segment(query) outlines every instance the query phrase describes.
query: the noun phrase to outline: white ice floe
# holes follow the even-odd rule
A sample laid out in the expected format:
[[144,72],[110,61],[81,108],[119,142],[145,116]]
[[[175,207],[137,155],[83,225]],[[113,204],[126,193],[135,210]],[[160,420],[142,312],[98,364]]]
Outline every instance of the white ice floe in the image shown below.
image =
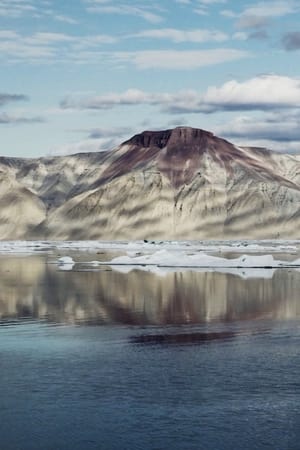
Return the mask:
[[72,257],[66,256],[62,257],[60,257],[57,261],[58,266],[60,270],[68,271],[72,270],[75,264],[75,262]]
[[[58,251],[63,254],[69,252],[81,252],[96,253],[102,250],[106,252],[121,252],[128,255],[115,257],[110,261],[102,262],[93,260],[87,263],[77,263],[78,270],[83,264],[95,268],[99,266],[108,265],[115,270],[126,272],[137,268],[155,273],[162,276],[170,272],[187,270],[202,271],[215,271],[235,274],[244,278],[261,277],[267,278],[272,276],[274,271],[280,268],[289,267],[299,271],[300,259],[289,262],[274,258],[276,254],[281,253],[287,259],[291,259],[291,254],[300,254],[300,241],[276,240],[242,240],[236,241],[232,240],[222,241],[213,240],[209,241],[139,241],[0,241],[0,254],[7,254],[27,256],[41,253],[54,254]],[[55,261],[60,270],[73,270],[75,262],[70,256],[64,256]],[[221,257],[225,254],[239,256],[235,258]]]
[[160,250],[154,253],[137,256],[131,256],[127,255],[114,258],[106,264],[113,266],[117,265],[144,266],[172,267],[207,268],[263,268],[296,267],[300,267],[300,259],[292,261],[283,261],[274,259],[273,255],[247,255],[245,254],[233,259],[214,256],[203,253],[171,252],[164,250]]
[[[293,261],[284,261],[275,259],[272,255],[249,255],[245,254],[235,258],[227,258],[209,255],[203,252],[185,252],[160,250],[153,253],[143,254],[131,251],[126,255],[116,257],[109,261],[96,261],[78,262],[76,266],[78,270],[89,267],[97,268],[105,266],[109,266],[113,269],[123,273],[127,273],[136,269],[153,273],[160,276],[164,276],[171,272],[192,270],[199,272],[215,272],[238,275],[242,278],[272,278],[275,271],[280,268],[290,268],[299,270],[300,264],[300,258]],[[58,258],[57,263],[60,270],[72,270],[76,262],[69,256]]]
[[113,251],[115,250],[127,252],[156,252],[161,249],[172,251],[200,251],[208,253],[223,253],[227,252],[240,253],[297,253],[300,248],[300,241],[276,240],[242,240],[236,241],[232,240],[222,241],[213,240],[209,241],[143,241],[138,241],[0,241],[0,254],[25,254],[57,251],[76,251],[95,252],[101,250]]
[[300,258],[293,261],[285,261],[277,260],[271,255],[242,255],[237,258],[226,258],[213,256],[202,253],[170,252],[165,250],[161,250],[151,254],[132,256],[119,256],[106,263],[113,269],[123,273],[127,273],[137,269],[154,273],[161,276],[164,276],[171,272],[191,270],[199,272],[216,272],[237,275],[244,279],[255,278],[272,278],[275,271],[280,268],[292,268],[297,270],[300,266]]

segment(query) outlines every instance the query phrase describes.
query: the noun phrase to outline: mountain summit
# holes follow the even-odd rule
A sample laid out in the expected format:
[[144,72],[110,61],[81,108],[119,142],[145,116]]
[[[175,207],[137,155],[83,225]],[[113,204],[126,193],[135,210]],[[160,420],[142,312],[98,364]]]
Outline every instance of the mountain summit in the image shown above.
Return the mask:
[[244,238],[297,238],[300,222],[300,157],[274,153],[264,149],[239,147],[204,130],[187,127],[178,127],[173,129],[158,131],[145,131],[136,135],[111,151],[107,152],[80,154],[61,157],[32,159],[0,158],[1,179],[0,184],[0,238],[5,239],[130,239],[155,238],[163,239]]
[[140,146],[147,148],[152,147],[156,147],[163,148],[167,146],[177,145],[179,143],[182,145],[197,145],[201,146],[208,137],[213,138],[214,136],[211,132],[200,129],[189,127],[175,127],[177,128],[160,131],[145,131],[141,133],[134,136],[123,144],[126,144]]

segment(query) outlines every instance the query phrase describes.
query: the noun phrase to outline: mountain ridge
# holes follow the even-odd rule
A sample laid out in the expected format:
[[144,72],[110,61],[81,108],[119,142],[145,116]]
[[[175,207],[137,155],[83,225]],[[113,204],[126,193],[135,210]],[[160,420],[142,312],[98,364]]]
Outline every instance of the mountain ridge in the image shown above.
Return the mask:
[[[0,157],[1,180],[0,185],[0,239],[119,239],[158,238],[167,239],[252,238],[297,237],[300,223],[300,160],[290,155],[276,153],[266,149],[240,147],[205,130],[188,127],[177,127],[173,129],[158,131],[145,131],[130,138],[114,149],[106,152],[82,153],[66,156],[31,158]],[[17,213],[16,200],[6,194],[10,190],[17,195],[18,205],[22,204],[22,214]]]

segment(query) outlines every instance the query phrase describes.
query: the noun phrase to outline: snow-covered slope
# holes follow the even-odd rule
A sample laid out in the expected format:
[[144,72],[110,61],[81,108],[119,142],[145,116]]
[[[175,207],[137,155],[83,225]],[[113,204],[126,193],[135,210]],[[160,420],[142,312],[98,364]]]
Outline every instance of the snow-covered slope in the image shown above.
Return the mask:
[[[15,230],[1,238],[9,238],[88,239],[152,239],[251,238],[299,238],[300,220],[300,159],[289,155],[277,154],[264,149],[238,147],[203,130],[186,127],[179,127],[172,130],[140,133],[111,152],[85,154],[54,158],[43,158],[36,160],[26,160],[1,158],[0,168],[19,184],[32,193],[37,202],[42,202],[44,215],[37,215],[34,227],[23,226],[24,217],[18,217],[21,232],[17,236]],[[4,210],[8,207],[6,216],[9,224],[9,205],[4,204]]]

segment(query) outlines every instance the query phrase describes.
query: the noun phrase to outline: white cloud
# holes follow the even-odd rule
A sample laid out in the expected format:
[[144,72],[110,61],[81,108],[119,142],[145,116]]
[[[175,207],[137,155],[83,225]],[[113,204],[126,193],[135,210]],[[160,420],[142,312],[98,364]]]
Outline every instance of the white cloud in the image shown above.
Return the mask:
[[237,138],[241,138],[266,140],[270,140],[280,142],[287,142],[296,141],[300,142],[300,114],[287,116],[279,114],[278,115],[267,115],[259,117],[255,116],[241,116],[237,117],[232,121],[221,126],[217,127],[218,132],[226,136]]
[[149,69],[154,68],[158,69],[187,70],[195,69],[201,67],[223,63],[243,58],[249,56],[248,52],[240,50],[228,48],[218,48],[210,50],[188,50],[184,51],[170,50],[152,50],[132,52],[116,52],[112,54],[112,58],[117,62],[134,64],[139,69]]
[[86,35],[82,36],[51,32],[38,32],[28,35],[19,33],[14,30],[2,30],[0,33],[0,59],[2,56],[4,64],[12,62],[16,63],[20,62],[46,64],[59,61],[65,62],[77,58],[81,51],[90,51],[90,58],[92,61],[95,55],[94,49],[96,48],[99,53],[99,45],[113,44],[117,39],[109,35]]
[[32,18],[39,19],[43,18],[52,19],[62,22],[70,24],[77,24],[78,22],[72,17],[57,13],[53,10],[48,7],[53,5],[50,2],[41,0],[0,0],[0,17],[8,19]]
[[202,16],[206,16],[210,14],[210,6],[219,4],[223,4],[227,3],[227,0],[175,0],[175,2],[184,6],[188,6],[192,8],[193,13]]
[[27,15],[31,15],[36,12],[37,12],[37,8],[34,5],[32,1],[28,0],[0,0],[0,17],[9,18],[19,18],[26,14]]
[[[251,142],[251,146],[256,147],[260,147],[269,149],[276,152],[281,153],[295,154],[300,155],[300,141],[294,141],[280,142],[272,140],[264,139],[260,139],[262,140],[252,140]],[[249,141],[245,141],[240,143],[248,146],[247,142]]]
[[74,154],[78,153],[95,152],[100,152],[110,150],[114,148],[120,144],[118,138],[103,138],[99,139],[85,139],[78,141],[67,143],[53,148],[49,151],[49,155],[53,156]]
[[188,108],[197,108],[202,95],[192,90],[181,91],[175,94],[173,93],[151,93],[135,89],[129,89],[121,93],[114,93],[114,92],[102,95],[85,97],[77,96],[67,96],[61,103],[61,108],[73,110],[79,109],[102,110],[110,109],[121,106],[126,106],[147,105],[158,106],[163,109],[172,112],[173,109],[184,110]]
[[156,39],[166,39],[172,41],[176,43],[187,42],[201,43],[206,42],[223,42],[228,40],[228,35],[223,32],[216,30],[201,29],[195,30],[182,30],[171,28],[163,28],[159,29],[144,30],[129,37],[136,37]]
[[266,27],[267,26],[269,21],[267,17],[263,16],[249,15],[241,15],[241,16],[237,23],[237,27],[241,29],[262,28]]
[[220,4],[220,3],[222,4],[227,3],[227,0],[198,0],[198,3],[206,5],[216,4]]
[[300,108],[300,79],[276,75],[262,75],[240,82],[233,80],[225,83],[219,87],[213,86],[208,88],[205,93],[194,95],[193,101],[190,99],[181,103],[172,102],[168,107],[169,111],[175,113],[193,113],[202,112],[211,113],[221,111],[268,111],[276,109]]
[[[197,0],[195,3],[201,6],[208,6],[212,4],[222,4],[227,3],[227,0]],[[175,0],[176,3],[184,5],[190,5],[194,2],[191,0]]]
[[234,80],[224,83],[221,87],[211,86],[203,94],[192,90],[175,93],[150,93],[135,89],[130,89],[122,93],[109,93],[104,95],[81,98],[68,97],[62,101],[61,107],[68,109],[91,109],[100,110],[111,109],[118,106],[150,105],[154,106],[158,106],[166,112],[175,114],[190,113],[212,113],[220,111],[270,111],[277,109],[300,108],[300,79],[287,77],[276,75],[262,75],[240,82]]
[[99,35],[81,36],[77,38],[74,44],[73,48],[75,49],[79,48],[84,49],[92,49],[95,47],[97,47],[102,44],[113,44],[117,42],[117,38],[111,35],[108,35],[103,34]]
[[[151,69],[149,68],[188,70],[210,65],[237,60],[249,56],[247,51],[230,48],[220,48],[197,50],[143,50],[130,52],[124,51],[105,51],[103,46],[117,43],[120,37],[105,34],[93,35],[81,35],[53,32],[38,32],[31,34],[27,34],[8,29],[0,31],[0,59],[5,64],[15,63],[50,64],[54,63],[99,64],[103,65],[116,64],[120,66],[133,65],[139,69]],[[210,41],[219,42],[225,41],[230,38],[223,32],[216,30],[186,30],[168,29],[164,28],[138,32],[134,35],[127,35],[126,38],[143,37],[168,39],[174,42],[193,42],[198,43]]]
[[200,7],[194,9],[194,13],[196,13],[198,15],[204,16],[208,15],[208,13],[207,9],[203,8],[198,8]]
[[222,16],[230,18],[234,18],[238,17],[238,14],[231,10],[226,9],[226,10],[219,11]]
[[121,105],[129,106],[143,104],[157,105],[163,102],[165,97],[166,102],[172,99],[172,95],[168,94],[152,94],[136,89],[130,89],[122,93],[110,93],[100,96],[96,96],[80,99],[69,97],[65,98],[61,103],[61,108],[71,109],[75,108],[84,109],[110,109],[116,106],[123,106]]
[[300,106],[300,79],[276,75],[263,75],[255,77],[244,82],[238,82],[234,80],[228,82],[219,87],[212,87],[208,88],[207,92],[203,95],[202,102],[210,106],[211,108],[233,110],[266,110],[276,108],[287,108],[293,106]]
[[129,127],[121,126],[117,127],[100,127],[87,130],[81,129],[72,130],[75,132],[85,133],[88,137],[61,145],[51,149],[50,154],[53,155],[63,155],[90,152],[101,152],[111,150],[115,148],[123,142],[131,137],[133,134],[139,132]]
[[55,50],[51,46],[47,46],[43,43],[38,44],[35,42],[30,42],[22,39],[18,37],[18,39],[14,40],[0,40],[0,57],[3,57],[5,62],[9,62],[24,61],[31,62],[35,60],[41,61],[42,58],[48,62],[54,58],[56,54]]
[[236,26],[240,29],[261,29],[266,27],[270,24],[272,19],[280,18],[290,14],[296,13],[299,9],[299,3],[294,0],[269,0],[267,1],[262,1],[254,3],[246,7],[240,12],[230,9],[225,9],[220,11],[220,14],[224,17],[236,19]]
[[88,0],[89,6],[87,6],[87,11],[91,13],[111,14],[136,16],[141,18],[151,23],[159,23],[164,19],[158,14],[152,11],[155,9],[152,7],[152,8],[141,6],[132,5],[132,3],[128,4],[127,3],[116,5],[110,4],[114,2],[108,1]]
[[0,125],[6,124],[4,125],[13,124],[11,125],[20,124],[37,123],[41,123],[45,121],[43,117],[37,116],[33,117],[25,115],[10,113],[10,114],[3,112],[5,113],[0,113]]
[[46,45],[54,43],[67,42],[73,42],[77,40],[78,38],[74,36],[68,35],[63,33],[45,32],[38,32],[31,35],[33,36],[27,37],[23,37],[23,41],[39,45]]
[[300,154],[300,116],[298,111],[291,111],[284,113],[267,113],[262,116],[240,116],[235,118],[229,122],[222,124],[224,125],[214,127],[214,132],[219,135],[223,136],[240,145],[265,147],[271,149],[282,152],[295,152]]
[[[43,117],[39,116],[30,116],[26,113],[20,112],[9,112],[9,113],[5,111],[0,113],[0,125],[18,124],[35,123],[39,123],[45,121]],[[28,97],[23,94],[9,94],[0,92],[0,107],[2,107],[12,103],[23,101],[27,101]]]
[[234,33],[232,37],[233,39],[243,41],[248,39],[248,34],[244,32],[238,32]]
[[109,139],[111,140],[117,138],[119,139],[124,138],[125,135],[128,138],[132,135],[133,131],[131,128],[127,127],[97,127],[99,128],[95,128],[88,131],[89,135],[89,139]]
[[0,40],[13,40],[18,38],[18,33],[16,31],[12,30],[0,30]]
[[97,5],[102,4],[100,5],[112,3],[113,0],[85,0],[85,2],[89,4],[93,4]]
[[78,21],[74,19],[71,17],[63,15],[55,14],[53,17],[55,20],[69,24],[74,25],[78,24]]
[[260,2],[253,5],[247,8],[243,11],[243,15],[246,16],[271,17],[281,17],[291,13],[295,12],[296,7],[296,3],[294,1],[284,0],[285,1],[279,0],[268,2]]
[[[237,26],[242,29],[245,28],[258,28],[265,27],[268,23],[270,19],[275,18],[279,18],[289,14],[291,14],[299,10],[299,5],[293,0],[274,0],[269,2],[259,2],[252,5],[243,10],[243,12],[241,13],[237,22]],[[223,13],[224,16],[224,10]]]

